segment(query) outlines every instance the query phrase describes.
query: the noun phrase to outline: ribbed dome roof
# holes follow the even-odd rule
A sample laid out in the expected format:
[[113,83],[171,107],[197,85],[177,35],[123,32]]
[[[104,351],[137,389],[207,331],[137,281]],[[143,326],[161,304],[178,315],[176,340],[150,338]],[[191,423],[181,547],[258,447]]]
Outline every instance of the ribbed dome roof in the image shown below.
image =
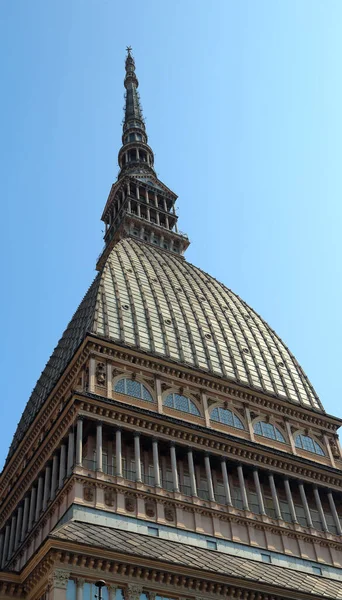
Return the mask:
[[251,308],[229,289],[178,255],[127,237],[116,244],[101,271],[97,276],[70,322],[41,375],[24,410],[12,442],[8,458],[13,452],[84,338],[89,333],[106,338],[211,374],[220,376],[254,390],[258,390],[315,410],[324,411],[318,397],[308,379],[296,360],[278,336]]
[[300,366],[279,337],[253,310],[234,293],[205,273],[176,255],[128,238],[117,243],[108,259],[102,273],[92,331],[96,334],[187,365],[214,374],[310,408],[323,410],[317,395]]

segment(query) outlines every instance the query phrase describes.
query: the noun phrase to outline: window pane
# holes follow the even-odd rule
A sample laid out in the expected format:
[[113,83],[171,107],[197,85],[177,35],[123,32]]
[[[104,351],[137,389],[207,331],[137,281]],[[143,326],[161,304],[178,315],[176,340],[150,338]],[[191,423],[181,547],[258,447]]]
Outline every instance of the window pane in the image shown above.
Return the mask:
[[260,422],[259,420],[254,426],[254,432],[258,435],[285,443],[285,441],[284,437],[281,433],[273,424],[265,422]]
[[200,416],[200,413],[195,404],[188,398],[184,396],[179,394],[174,393],[168,395],[164,401],[164,405],[175,408],[177,410],[184,412],[190,413],[197,416]]
[[178,394],[174,394],[174,405],[176,409],[185,412],[189,412],[189,406],[188,404],[189,402],[187,398]]
[[150,393],[144,385],[142,385],[142,390],[143,394],[142,395],[143,399],[149,401],[153,401],[152,397]]
[[210,415],[210,419],[214,421],[219,421],[219,414],[218,409],[217,407],[212,410]]
[[127,380],[127,394],[136,398],[141,398],[141,385],[139,382],[131,380]]
[[254,432],[259,435],[262,435],[261,425],[260,421],[258,422],[254,425]]
[[242,422],[234,413],[233,415],[234,427],[241,429],[244,429],[244,427]]
[[173,407],[173,395],[171,394],[169,394],[166,398],[164,402],[164,405],[168,407]]
[[295,439],[295,446],[299,448],[301,448],[309,452],[311,452],[319,455],[324,456],[324,453],[321,447],[310,437],[302,434],[298,434]]
[[125,381],[124,379],[120,379],[120,380],[116,382],[115,387],[115,391],[119,392],[120,393],[125,393]]

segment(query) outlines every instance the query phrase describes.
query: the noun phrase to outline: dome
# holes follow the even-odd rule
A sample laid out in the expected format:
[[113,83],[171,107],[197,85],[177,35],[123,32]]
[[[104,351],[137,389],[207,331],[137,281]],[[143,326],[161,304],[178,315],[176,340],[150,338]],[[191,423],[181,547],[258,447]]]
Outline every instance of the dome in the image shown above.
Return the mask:
[[112,341],[224,379],[307,408],[323,412],[323,408],[316,393],[304,372],[283,342],[261,317],[234,293],[216,280],[178,255],[127,237],[116,244],[74,315],[36,384],[19,423],[9,452],[10,456],[86,335],[90,333]]
[[324,410],[311,384],[296,360],[282,341],[260,316],[235,294],[212,277],[175,254],[166,252],[152,245],[126,238],[114,247],[103,269],[92,331],[97,335],[188,366],[229,380],[303,406],[311,409]]

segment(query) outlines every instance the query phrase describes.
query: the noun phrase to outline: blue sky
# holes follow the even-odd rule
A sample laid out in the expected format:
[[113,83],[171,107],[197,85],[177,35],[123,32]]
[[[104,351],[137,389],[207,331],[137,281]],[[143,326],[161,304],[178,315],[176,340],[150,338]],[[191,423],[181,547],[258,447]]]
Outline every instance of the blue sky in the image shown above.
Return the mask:
[[117,174],[117,153],[120,146],[125,46],[132,44],[150,143],[154,150],[158,176],[179,195],[180,228],[192,238],[186,257],[234,290],[270,323],[296,356],[318,392],[327,411],[342,417],[340,390],[342,280],[341,275],[342,110],[341,57],[342,3],[338,0],[178,0],[117,2],[113,0],[14,0],[10,2],[0,2],[1,120],[0,156],[2,290],[1,305],[3,342],[1,346],[2,396],[0,411],[0,456],[4,459],[18,420],[43,367],[94,276],[96,258],[102,246],[102,224],[99,219],[111,185]]

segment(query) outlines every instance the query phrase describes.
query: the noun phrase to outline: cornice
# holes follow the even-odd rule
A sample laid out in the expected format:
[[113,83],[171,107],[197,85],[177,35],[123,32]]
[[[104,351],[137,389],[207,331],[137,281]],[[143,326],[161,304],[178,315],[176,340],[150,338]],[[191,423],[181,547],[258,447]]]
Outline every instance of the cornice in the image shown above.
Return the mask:
[[90,348],[84,342],[80,347],[71,361],[68,367],[40,409],[14,453],[5,465],[0,477],[0,497],[1,497],[14,474],[18,472],[20,464],[27,459],[28,454],[34,443],[39,444],[42,441],[37,439],[45,431],[47,423],[53,424],[54,420],[60,409],[59,404],[65,394],[72,383],[78,371],[85,361],[89,353]]
[[137,407],[132,408],[121,402],[85,392],[81,393],[77,392],[74,396],[75,401],[79,403],[79,413],[91,418],[98,417],[110,424],[121,423],[133,431],[137,429],[150,435],[157,434],[162,438],[175,441],[186,446],[192,445],[220,456],[224,456],[249,465],[258,465],[265,470],[299,479],[315,482],[327,487],[342,489],[342,471],[329,466],[320,464],[299,456],[286,453],[272,447],[265,446],[244,438],[239,438],[230,434],[185,421]]
[[49,435],[39,447],[39,453],[33,453],[28,467],[17,480],[16,483],[7,495],[2,499],[2,503],[0,509],[0,529],[11,513],[22,499],[24,495],[30,488],[37,476],[51,456],[70,426],[75,416],[75,407],[71,398],[64,410],[60,415],[58,421],[54,424],[54,428]]
[[[175,508],[179,508],[187,512],[200,514],[204,516],[214,517],[222,521],[243,525],[256,529],[306,542],[324,547],[333,548],[342,553],[342,540],[338,535],[329,534],[330,538],[312,535],[306,528],[294,529],[294,524],[292,523],[285,527],[277,523],[277,521],[270,518],[267,521],[260,515],[250,512],[246,517],[244,511],[236,509],[233,512],[224,511],[220,505],[216,508],[211,504],[217,504],[206,501],[201,501],[201,504],[195,504],[190,501],[171,497],[162,497],[154,493],[154,487],[148,491],[137,490],[131,487],[121,485],[110,481],[102,482],[78,474],[73,476],[71,482],[76,481],[86,486],[95,488],[110,489],[129,497],[139,498],[147,502],[154,502]],[[84,508],[84,504],[79,504],[74,501],[74,505]],[[111,511],[108,510],[108,514],[116,514]]]
[[[336,430],[337,419],[310,411],[261,395],[249,394],[240,388],[226,385],[222,381],[207,374],[199,376],[196,372],[173,366],[160,359],[151,359],[132,350],[128,351],[109,342],[99,344],[99,339],[92,335],[88,335],[75,355],[69,366],[31,425],[25,437],[4,469],[0,486],[1,494],[3,496],[13,474],[18,470],[20,463],[30,457],[35,466],[26,471],[21,481],[29,482],[37,471],[37,464],[42,465],[48,454],[41,451],[48,446],[41,445],[42,431],[46,431],[46,425],[50,422],[50,431],[61,410],[61,400],[90,354],[117,360],[124,364],[166,377],[177,378],[184,384],[184,380],[207,393],[207,389],[238,398],[244,402],[249,402],[274,412],[278,410],[279,414],[306,419],[310,422]],[[200,432],[205,432],[205,440],[200,435],[199,445],[218,450],[242,460],[255,461],[267,468],[281,472],[287,471],[297,477],[309,479],[340,489],[342,485],[342,474],[339,470],[293,455],[289,456],[277,450],[244,439],[240,448],[240,440],[234,436],[198,426],[154,412],[153,418],[176,424],[178,428],[195,429]],[[120,406],[116,401],[98,395],[82,394],[88,398],[102,403]],[[181,435],[170,427],[171,435],[188,443],[195,439],[190,433]],[[169,428],[162,425],[150,424],[148,428],[165,433]],[[234,448],[217,440],[222,437],[234,444]],[[40,452],[37,460],[35,460],[34,449],[39,447]],[[57,440],[58,434],[47,448],[50,449]],[[12,508],[19,496],[16,492],[15,499],[11,503]],[[17,475],[17,481],[11,482],[12,487],[20,479],[21,475]],[[135,414],[144,410],[134,407]],[[48,440],[49,430],[45,434]]]
[[136,350],[122,343],[118,345],[109,340],[89,333],[88,342],[92,347],[92,351],[100,354],[104,354],[120,361],[153,371],[154,375],[158,373],[185,381],[201,388],[237,398],[244,402],[248,401],[258,407],[262,406],[270,410],[291,418],[295,420],[299,419],[318,427],[322,427],[334,432],[342,425],[342,419],[297,405],[290,400],[285,400],[274,395],[267,395],[261,392],[249,391],[248,386],[233,383],[217,375],[214,376],[208,372],[203,370],[181,366],[170,359],[166,360],[162,358]]
[[139,584],[147,591],[153,591],[163,596],[166,586],[169,594],[183,595],[187,598],[206,599],[221,597],[228,599],[259,600],[289,600],[295,598],[299,600],[321,600],[321,595],[304,593],[296,590],[273,585],[264,584],[259,581],[248,580],[240,577],[217,573],[204,569],[189,567],[160,560],[147,559],[143,557],[126,554],[92,546],[83,545],[77,542],[64,542],[50,537],[44,547],[46,558],[42,561],[44,566],[36,565],[24,584],[28,592],[36,585],[38,574],[43,571],[46,576],[49,568],[62,568],[69,572],[71,577],[83,577],[91,583],[102,575],[108,585],[119,585],[124,587],[133,583]]

